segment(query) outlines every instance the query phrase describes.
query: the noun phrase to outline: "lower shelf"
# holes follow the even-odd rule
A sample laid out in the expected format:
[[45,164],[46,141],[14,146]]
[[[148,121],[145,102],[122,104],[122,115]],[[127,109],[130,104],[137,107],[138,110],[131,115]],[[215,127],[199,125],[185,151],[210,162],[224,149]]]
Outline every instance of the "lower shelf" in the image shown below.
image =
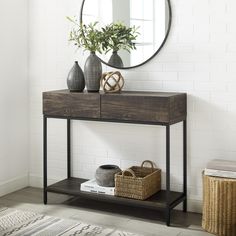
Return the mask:
[[[82,183],[88,180],[85,179],[77,178],[69,178],[56,183],[50,186],[48,186],[46,190],[49,192],[59,193],[82,197],[92,199],[99,201],[103,201],[107,202],[114,203],[131,206],[136,206],[148,208],[159,208],[157,209],[166,208],[167,206],[167,202],[166,197],[167,191],[163,190],[160,191],[151,197],[144,201],[125,198],[119,197],[100,194],[85,192],[81,191],[80,188],[81,183]],[[185,197],[183,193],[170,191],[169,196],[170,200],[169,204],[169,208],[173,208],[183,201],[184,201],[186,197]]]

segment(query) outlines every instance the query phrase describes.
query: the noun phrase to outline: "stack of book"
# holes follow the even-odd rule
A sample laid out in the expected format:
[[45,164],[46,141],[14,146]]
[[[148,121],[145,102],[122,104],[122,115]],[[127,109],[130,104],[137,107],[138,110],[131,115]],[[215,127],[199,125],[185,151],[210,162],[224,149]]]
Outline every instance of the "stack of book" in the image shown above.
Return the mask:
[[212,176],[222,177],[229,178],[235,178],[236,180],[236,161],[228,161],[215,159],[215,160],[210,161],[205,169],[205,175]]
[[82,191],[94,193],[101,194],[111,195],[114,196],[115,194],[115,187],[104,187],[100,186],[97,184],[95,179],[91,179],[93,180],[89,180],[81,184],[81,186],[80,190]]

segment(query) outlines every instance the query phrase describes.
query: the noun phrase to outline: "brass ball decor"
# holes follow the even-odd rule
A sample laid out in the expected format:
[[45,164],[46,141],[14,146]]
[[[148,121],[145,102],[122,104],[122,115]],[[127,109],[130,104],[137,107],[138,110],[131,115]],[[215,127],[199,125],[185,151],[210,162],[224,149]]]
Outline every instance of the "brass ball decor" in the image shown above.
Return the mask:
[[111,72],[103,73],[101,81],[101,85],[105,93],[111,93],[120,92],[124,86],[124,79],[123,77],[119,71],[114,71],[116,72]]

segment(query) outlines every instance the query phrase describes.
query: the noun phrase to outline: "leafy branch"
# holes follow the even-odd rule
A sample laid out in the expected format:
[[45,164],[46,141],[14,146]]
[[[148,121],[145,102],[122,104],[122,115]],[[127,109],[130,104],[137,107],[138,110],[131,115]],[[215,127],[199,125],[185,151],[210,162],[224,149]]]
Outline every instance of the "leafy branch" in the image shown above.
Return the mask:
[[69,17],[66,18],[75,24],[75,28],[72,29],[70,33],[69,40],[69,41],[73,41],[75,45],[79,48],[83,48],[91,52],[97,52],[102,53],[101,48],[101,42],[103,38],[102,31],[100,31],[97,27],[98,22],[91,23],[87,25],[80,23],[82,24],[78,24],[76,20],[74,20]]
[[112,50],[115,52],[119,51],[119,50],[123,49],[129,52],[132,50],[136,49],[135,42],[139,34],[138,29],[139,27],[134,26],[132,27],[128,27],[126,26],[122,23],[112,23],[102,28],[103,35],[104,39],[102,42],[102,48],[105,52],[106,53]]
[[112,23],[100,29],[98,27],[98,22],[91,23],[87,25],[80,23],[79,25],[76,20],[74,20],[69,17],[66,18],[76,26],[71,30],[69,41],[73,41],[75,45],[79,48],[83,48],[92,52],[97,52],[102,53],[103,51],[106,53],[112,50],[112,51],[116,52],[123,49],[129,52],[132,50],[136,49],[135,42],[134,42],[137,38],[139,34],[138,27],[132,26],[134,27],[127,27],[121,23]]

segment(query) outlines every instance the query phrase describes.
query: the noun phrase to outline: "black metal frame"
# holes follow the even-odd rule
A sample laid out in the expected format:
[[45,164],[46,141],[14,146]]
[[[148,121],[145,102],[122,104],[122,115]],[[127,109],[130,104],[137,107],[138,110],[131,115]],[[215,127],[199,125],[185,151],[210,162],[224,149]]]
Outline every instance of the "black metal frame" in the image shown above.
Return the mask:
[[[170,128],[171,124],[161,123],[156,123],[156,125],[160,125],[165,126],[166,130],[166,201],[166,205],[165,209],[166,217],[166,225],[169,226],[170,224],[171,211],[174,207],[183,202],[183,211],[186,212],[187,210],[187,121],[186,119],[182,121],[183,123],[183,194],[171,204],[170,199],[170,193],[171,189],[170,184]],[[67,175],[68,179],[71,178],[71,120],[90,120],[94,121],[109,122],[126,123],[128,122],[124,122],[115,120],[89,119],[85,119],[66,117],[62,117],[48,116],[44,115],[43,122],[43,166],[44,182],[43,180],[44,186],[44,204],[47,204],[47,173],[47,118],[52,118],[67,119]],[[147,123],[149,122],[143,123],[141,121],[141,124],[153,125],[155,123]],[[135,123],[140,124],[140,122],[134,121],[135,122],[129,121],[128,123]]]
[[[168,5],[169,15],[169,21],[168,26],[165,37],[162,43],[155,53],[148,59],[145,61],[137,65],[128,67],[117,67],[113,65],[111,65],[104,61],[100,58],[99,58],[103,64],[108,65],[106,66],[112,67],[118,69],[132,69],[141,66],[145,64],[154,58],[160,51],[163,47],[166,42],[170,32],[172,21],[172,10],[170,0],[166,0]],[[80,11],[80,23],[82,23],[83,22],[82,18],[84,5],[86,0],[83,0]]]

